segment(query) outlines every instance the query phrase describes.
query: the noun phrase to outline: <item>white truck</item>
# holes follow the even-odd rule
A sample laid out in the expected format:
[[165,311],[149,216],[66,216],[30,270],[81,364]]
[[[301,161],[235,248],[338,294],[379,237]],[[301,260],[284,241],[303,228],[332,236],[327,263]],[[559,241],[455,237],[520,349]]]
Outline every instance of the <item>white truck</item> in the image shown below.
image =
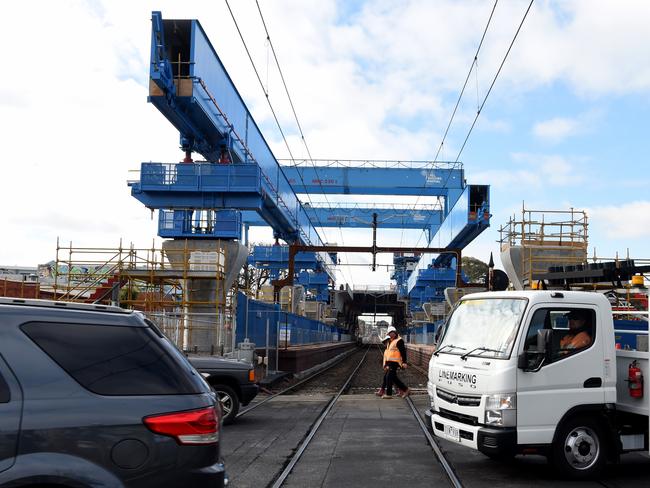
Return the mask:
[[[576,479],[597,477],[607,461],[617,462],[621,454],[632,451],[648,451],[650,395],[643,390],[643,377],[648,375],[648,352],[616,349],[611,304],[601,293],[562,291],[479,292],[462,298],[449,318],[436,351],[430,359],[428,389],[431,405],[427,413],[432,431],[436,436],[480,451],[490,457],[505,458],[520,454],[543,454],[566,476]],[[582,330],[590,334],[590,344],[576,349],[568,348],[563,338],[569,334],[568,315],[585,317]]]

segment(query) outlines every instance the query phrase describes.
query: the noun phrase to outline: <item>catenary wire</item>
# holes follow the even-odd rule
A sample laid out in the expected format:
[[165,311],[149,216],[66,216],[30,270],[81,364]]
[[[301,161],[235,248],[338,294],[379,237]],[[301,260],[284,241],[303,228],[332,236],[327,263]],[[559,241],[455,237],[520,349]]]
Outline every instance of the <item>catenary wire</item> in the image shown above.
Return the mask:
[[[455,166],[459,161],[460,157],[467,143],[475,125],[492,90],[506,61],[517,38],[535,0],[531,0],[527,8],[507,50],[484,98],[478,109],[473,121],[461,147],[455,159],[454,164]],[[417,247],[424,233],[424,231],[414,246]],[[446,181],[448,181],[452,173],[449,173]],[[430,246],[428,242],[426,246]]]
[[[251,55],[235,16],[229,4],[228,0],[224,0],[240,38],[259,83],[265,95],[266,100],[268,104],[285,145],[292,161],[295,159],[289,145],[276,113],[270,100],[268,91],[266,89]],[[320,228],[324,227],[318,215],[316,214]],[[301,174],[299,172],[299,176],[305,188],[306,186]],[[281,165],[277,164],[283,175],[286,177]],[[313,226],[310,216],[305,212],[307,218]],[[307,193],[307,198],[311,204],[311,197]]]
[[[478,57],[495,11],[498,1],[499,0],[495,0],[494,4],[486,24],[480,41],[475,54],[471,65],[459,95],[447,126],[435,156],[431,164],[431,168],[427,173],[427,178],[433,169],[444,146],[444,144],[458,109],[460,103],[474,68],[477,63]],[[451,172],[457,167],[457,160],[450,169],[444,185],[445,186],[451,176]],[[426,187],[426,178],[422,189],[422,193],[418,195],[414,204],[414,209],[423,193]],[[403,236],[403,229],[400,241],[400,246]]]
[[[322,193],[329,207],[332,207],[325,191],[315,163],[308,145],[291,96],[272,40],[258,0],[256,0],[256,4],[265,32],[267,41],[269,45],[284,88],[298,129],[309,159],[314,169],[316,177]],[[340,225],[338,227],[342,242],[343,240],[342,229]],[[350,273],[350,282],[354,287],[354,282]],[[306,190],[302,176],[299,172],[303,186]],[[292,161],[295,162],[292,156]]]

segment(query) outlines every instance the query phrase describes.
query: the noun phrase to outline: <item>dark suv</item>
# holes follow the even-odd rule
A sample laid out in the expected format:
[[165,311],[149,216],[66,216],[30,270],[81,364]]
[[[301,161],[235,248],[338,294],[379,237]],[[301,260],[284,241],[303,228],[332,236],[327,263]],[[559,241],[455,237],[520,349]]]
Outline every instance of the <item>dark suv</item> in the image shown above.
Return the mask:
[[140,314],[113,307],[45,301],[0,298],[0,487],[38,487],[49,486],[77,488],[104,487],[126,488],[157,487],[221,487],[224,482],[224,467],[219,458],[220,410],[208,385],[188,362],[154,325]]
[[234,421],[239,411],[240,406],[247,406],[257,394],[259,388],[255,381],[255,371],[250,363],[233,359],[213,356],[189,356],[189,361],[205,378],[217,395],[220,401],[223,415],[223,424],[229,424]]

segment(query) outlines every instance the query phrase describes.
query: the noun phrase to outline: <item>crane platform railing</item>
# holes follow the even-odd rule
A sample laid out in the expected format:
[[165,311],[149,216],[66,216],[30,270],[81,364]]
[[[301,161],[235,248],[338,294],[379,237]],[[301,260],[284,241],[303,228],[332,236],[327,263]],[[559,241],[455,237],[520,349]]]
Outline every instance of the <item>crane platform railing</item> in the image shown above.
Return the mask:
[[397,168],[433,170],[436,169],[462,169],[462,163],[457,163],[442,161],[408,160],[385,160],[363,159],[279,159],[280,165],[290,167],[309,167],[314,166],[318,167],[357,168],[369,168],[390,169]]

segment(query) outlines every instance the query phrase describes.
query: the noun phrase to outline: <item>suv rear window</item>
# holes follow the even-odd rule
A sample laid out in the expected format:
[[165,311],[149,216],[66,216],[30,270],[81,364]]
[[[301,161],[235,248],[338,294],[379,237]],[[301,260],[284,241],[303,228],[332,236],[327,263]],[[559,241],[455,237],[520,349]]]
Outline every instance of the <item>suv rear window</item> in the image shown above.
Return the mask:
[[81,324],[43,323],[33,322],[22,325],[22,330],[46,353],[69,374],[86,389],[101,395],[147,395],[192,394],[202,392],[199,381],[191,377],[190,369],[179,361],[167,348],[165,343],[150,330],[144,327],[133,327]]

